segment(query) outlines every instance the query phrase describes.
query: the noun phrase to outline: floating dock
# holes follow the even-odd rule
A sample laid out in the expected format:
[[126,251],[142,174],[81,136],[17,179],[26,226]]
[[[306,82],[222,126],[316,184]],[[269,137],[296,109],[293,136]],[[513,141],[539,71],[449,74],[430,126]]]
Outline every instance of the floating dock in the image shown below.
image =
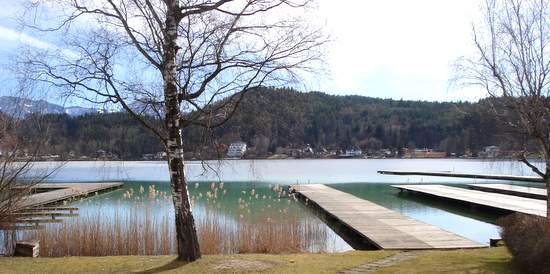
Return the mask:
[[366,241],[375,249],[398,250],[456,249],[475,248],[485,247],[485,246],[455,234],[425,223],[404,216],[394,211],[355,196],[321,184],[309,184],[305,185],[290,185],[288,190],[307,204],[315,207],[324,214],[328,215],[332,221],[354,234],[354,237],[342,237],[355,249],[357,245],[354,241]]
[[393,171],[381,170],[377,173],[387,175],[412,176],[423,176],[446,177],[462,178],[479,179],[502,180],[513,181],[544,183],[543,178],[536,176],[527,176],[505,175],[481,174],[459,173],[445,171],[439,172],[431,172],[409,171]]
[[43,183],[32,187],[35,193],[23,199],[20,203],[19,207],[24,208],[22,209],[33,207],[44,206],[59,203],[68,200],[91,195],[97,193],[113,190],[122,187],[124,183],[118,182],[111,182],[109,183]]
[[492,192],[505,194],[517,196],[529,198],[545,200],[547,199],[547,190],[542,188],[531,187],[515,185],[505,184],[470,184],[467,186],[471,189],[479,190],[488,192]]
[[426,185],[392,185],[397,189],[420,193],[444,199],[452,200],[469,204],[486,207],[502,211],[513,212],[517,212],[534,215],[542,216],[546,216],[546,202],[542,200],[528,198],[511,195],[474,190],[443,185]]

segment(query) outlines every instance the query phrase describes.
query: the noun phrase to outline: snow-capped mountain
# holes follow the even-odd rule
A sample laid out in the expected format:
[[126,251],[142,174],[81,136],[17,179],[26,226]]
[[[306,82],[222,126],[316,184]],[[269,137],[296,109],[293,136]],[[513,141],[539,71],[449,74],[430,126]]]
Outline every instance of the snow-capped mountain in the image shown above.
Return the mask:
[[42,100],[34,100],[11,96],[0,96],[0,112],[17,116],[25,116],[33,113],[50,114],[67,114],[71,116],[78,116],[90,113],[97,113],[103,111],[93,108],[88,108],[77,106],[65,107]]
[[104,111],[98,109],[92,108],[88,108],[76,106],[72,106],[70,107],[66,107],[64,112],[70,116],[79,116],[91,113],[103,113]]

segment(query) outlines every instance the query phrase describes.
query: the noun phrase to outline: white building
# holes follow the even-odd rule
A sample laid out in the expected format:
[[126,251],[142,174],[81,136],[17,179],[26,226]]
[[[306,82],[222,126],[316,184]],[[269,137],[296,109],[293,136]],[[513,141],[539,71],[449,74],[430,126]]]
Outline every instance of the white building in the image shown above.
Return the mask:
[[246,143],[242,142],[234,142],[236,143],[231,143],[231,144],[228,149],[227,153],[227,157],[233,158],[236,157],[241,158],[245,153],[247,149],[247,147]]
[[362,150],[358,148],[354,148],[352,149],[347,149],[345,152],[345,156],[350,157],[357,157],[362,155]]
[[313,154],[314,154],[314,150],[311,148],[310,144],[307,144],[303,151],[304,153]]
[[500,154],[500,148],[497,146],[486,146],[488,147],[484,147],[484,152],[483,150],[482,156],[489,158],[495,158],[499,156]]

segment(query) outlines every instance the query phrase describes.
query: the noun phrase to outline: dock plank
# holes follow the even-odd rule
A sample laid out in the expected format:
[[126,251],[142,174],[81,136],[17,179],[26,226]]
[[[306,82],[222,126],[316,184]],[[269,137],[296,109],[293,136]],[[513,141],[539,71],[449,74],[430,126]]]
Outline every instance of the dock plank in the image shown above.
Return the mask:
[[424,249],[450,249],[479,248],[485,246],[442,229],[402,215],[394,211],[358,197],[321,184],[308,184],[306,185],[295,185],[289,186],[292,192],[304,197],[307,203],[313,202],[328,214],[332,215],[342,224],[356,231],[365,238],[381,249],[411,250]]
[[109,183],[49,183],[39,184],[33,187],[37,189],[46,189],[51,191],[42,192],[30,195],[22,200],[19,205],[20,208],[25,208],[41,206],[52,204],[73,198],[85,196],[95,193],[122,187],[124,183],[118,182],[111,182]]
[[494,192],[524,197],[528,198],[541,199],[545,200],[547,197],[547,190],[542,188],[522,186],[517,185],[505,184],[469,184],[468,187],[472,189],[484,191]]
[[442,198],[454,200],[492,208],[513,212],[519,212],[533,215],[546,216],[546,202],[541,200],[497,193],[487,192],[443,185],[392,185],[396,188],[409,191],[422,193]]

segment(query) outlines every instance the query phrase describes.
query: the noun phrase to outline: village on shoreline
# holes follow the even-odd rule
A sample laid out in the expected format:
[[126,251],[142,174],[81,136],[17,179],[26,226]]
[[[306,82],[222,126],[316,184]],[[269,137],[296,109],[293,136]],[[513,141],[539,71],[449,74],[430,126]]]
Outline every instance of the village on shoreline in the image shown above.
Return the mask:
[[[483,147],[481,151],[468,150],[462,155],[447,152],[429,148],[409,148],[393,149],[387,148],[376,150],[362,150],[361,148],[339,149],[314,149],[308,145],[297,147],[278,147],[274,153],[269,152],[266,154],[259,155],[256,151],[254,147],[249,147],[245,142],[235,142],[228,145],[222,144],[215,150],[205,149],[206,153],[202,153],[189,152],[185,153],[185,159],[190,160],[216,160],[220,159],[231,160],[244,159],[259,160],[264,159],[271,160],[294,159],[448,159],[489,159],[493,160],[506,159],[515,159],[520,151],[504,150],[495,145]],[[161,152],[144,154],[138,159],[123,159],[114,153],[103,150],[99,150],[93,155],[77,155],[72,151],[64,155],[56,154],[51,154],[35,156],[33,161],[119,161],[123,160],[138,161],[161,161],[167,159],[166,152]],[[18,155],[18,160],[28,160],[32,157],[22,152],[22,155]],[[542,157],[536,154],[531,154],[529,157],[535,159]]]

